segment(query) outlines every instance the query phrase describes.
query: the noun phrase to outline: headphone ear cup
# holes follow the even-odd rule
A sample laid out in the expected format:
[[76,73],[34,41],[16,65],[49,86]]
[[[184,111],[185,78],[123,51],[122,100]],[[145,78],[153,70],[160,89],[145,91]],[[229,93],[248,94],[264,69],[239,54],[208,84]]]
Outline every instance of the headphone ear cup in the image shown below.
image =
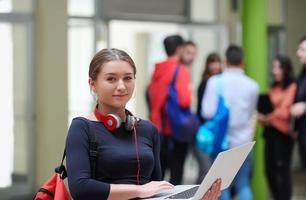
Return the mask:
[[105,125],[107,129],[111,131],[116,129],[120,127],[122,121],[120,117],[116,115],[112,114],[108,114],[106,117],[105,121],[103,122]]
[[134,127],[136,121],[134,116],[129,115],[128,114],[126,118],[125,129],[127,131],[131,131],[135,128]]

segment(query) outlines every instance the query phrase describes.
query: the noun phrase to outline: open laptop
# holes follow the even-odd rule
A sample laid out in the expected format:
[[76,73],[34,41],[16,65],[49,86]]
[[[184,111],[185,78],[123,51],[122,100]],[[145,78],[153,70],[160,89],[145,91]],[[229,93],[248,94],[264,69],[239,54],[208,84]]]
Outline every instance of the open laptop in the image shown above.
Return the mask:
[[177,200],[197,200],[201,198],[205,193],[209,189],[216,179],[221,178],[222,181],[221,190],[225,189],[230,186],[230,185],[243,163],[246,158],[253,147],[256,141],[253,141],[231,149],[219,153],[212,165],[207,174],[200,185],[178,185],[173,188],[168,190],[164,190],[157,194],[147,199],[148,200],[176,199]]

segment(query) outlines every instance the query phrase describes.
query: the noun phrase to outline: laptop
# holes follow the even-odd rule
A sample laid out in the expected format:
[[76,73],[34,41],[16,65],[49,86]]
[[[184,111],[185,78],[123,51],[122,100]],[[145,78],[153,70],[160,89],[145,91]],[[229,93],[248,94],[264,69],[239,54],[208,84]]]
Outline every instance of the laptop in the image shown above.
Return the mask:
[[200,185],[178,185],[172,188],[173,189],[163,190],[159,193],[149,198],[146,198],[146,200],[161,200],[166,199],[187,200],[185,199],[192,200],[197,200],[201,198],[205,193],[209,189],[216,179],[221,178],[222,182],[221,186],[221,190],[223,190],[230,186],[231,183],[248,155],[253,147],[256,141],[253,141],[242,145],[219,153],[212,165],[207,174],[204,178]]

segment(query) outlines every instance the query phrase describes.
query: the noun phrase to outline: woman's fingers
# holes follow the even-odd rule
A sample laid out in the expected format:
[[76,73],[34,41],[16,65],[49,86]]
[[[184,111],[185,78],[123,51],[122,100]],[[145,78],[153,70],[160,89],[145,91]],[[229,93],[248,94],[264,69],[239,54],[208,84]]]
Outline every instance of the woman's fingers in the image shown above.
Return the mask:
[[218,179],[216,183],[215,181],[215,185],[212,189],[212,200],[218,199],[218,198],[220,194],[221,184],[222,184],[221,179]]
[[220,194],[221,184],[221,179],[217,179],[213,184],[209,190],[205,193],[202,199],[203,200],[217,200]]
[[174,187],[175,186],[170,183],[166,181],[161,181],[160,186],[161,189],[169,189]]

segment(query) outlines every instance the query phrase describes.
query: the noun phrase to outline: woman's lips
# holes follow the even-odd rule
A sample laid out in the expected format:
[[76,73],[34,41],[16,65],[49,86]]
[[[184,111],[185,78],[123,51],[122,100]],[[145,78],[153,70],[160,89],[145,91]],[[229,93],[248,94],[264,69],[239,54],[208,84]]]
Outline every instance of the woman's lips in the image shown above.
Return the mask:
[[122,98],[128,95],[126,94],[122,95],[113,95],[113,97],[118,98]]

